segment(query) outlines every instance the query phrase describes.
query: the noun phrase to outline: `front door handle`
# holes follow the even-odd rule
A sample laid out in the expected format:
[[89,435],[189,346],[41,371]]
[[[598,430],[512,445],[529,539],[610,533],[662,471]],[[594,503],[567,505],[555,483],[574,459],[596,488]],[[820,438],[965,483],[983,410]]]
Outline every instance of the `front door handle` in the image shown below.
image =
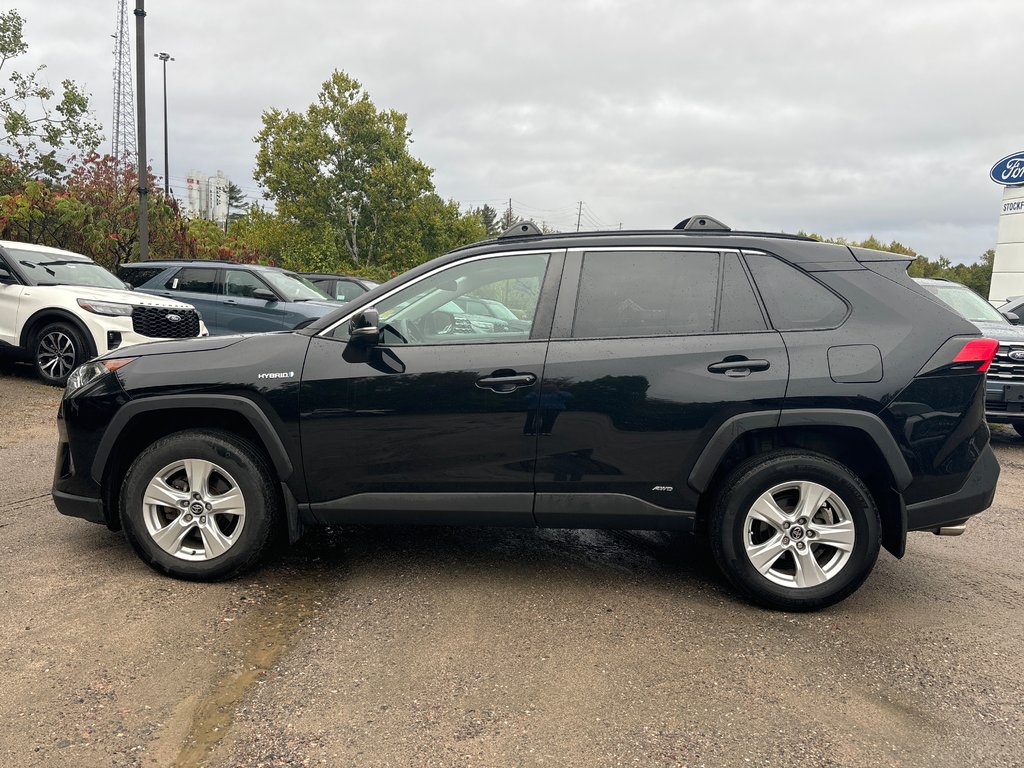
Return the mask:
[[486,377],[476,380],[476,386],[483,389],[489,389],[498,393],[510,393],[519,388],[530,386],[536,383],[537,377],[530,373],[519,373],[509,370],[499,370]]
[[749,360],[739,356],[738,358],[728,359],[715,363],[709,365],[707,370],[712,373],[722,373],[730,377],[744,377],[755,371],[763,371],[769,369],[770,365],[769,361],[761,359],[755,360]]

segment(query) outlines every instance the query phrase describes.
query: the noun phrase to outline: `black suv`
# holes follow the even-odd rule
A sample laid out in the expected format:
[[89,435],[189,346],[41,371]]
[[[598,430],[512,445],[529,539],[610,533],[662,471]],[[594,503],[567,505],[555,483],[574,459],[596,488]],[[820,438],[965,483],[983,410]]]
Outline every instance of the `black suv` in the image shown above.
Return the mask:
[[[954,534],[992,502],[999,471],[984,418],[985,372],[998,345],[906,277],[906,258],[784,235],[734,232],[709,217],[692,217],[670,231],[546,235],[523,223],[495,240],[458,249],[388,282],[302,330],[148,345],[106,355],[74,371],[58,414],[60,437],[53,496],[59,511],[123,530],[141,558],[160,572],[194,581],[227,578],[258,562],[276,541],[296,540],[307,527],[330,524],[424,524],[671,529],[703,534],[726,576],[751,599],[770,606],[801,611],[829,605],[854,592],[873,568],[880,545],[901,558],[908,530]],[[526,323],[480,331],[445,310],[465,297],[498,301]]]

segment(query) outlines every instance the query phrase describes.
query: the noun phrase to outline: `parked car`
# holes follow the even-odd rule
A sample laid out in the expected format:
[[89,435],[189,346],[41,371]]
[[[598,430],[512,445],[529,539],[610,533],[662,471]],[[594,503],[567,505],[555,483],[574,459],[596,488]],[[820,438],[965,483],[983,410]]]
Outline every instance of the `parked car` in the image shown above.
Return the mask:
[[462,296],[454,301],[464,313],[478,319],[478,322],[489,323],[494,330],[529,331],[530,322],[520,319],[505,304],[493,299],[482,298],[475,296]]
[[[788,610],[813,610],[846,598],[869,576],[881,546],[902,558],[908,530],[955,535],[992,501],[999,471],[983,416],[984,378],[998,344],[908,278],[908,258],[774,233],[736,232],[704,216],[688,219],[673,231],[551,234],[522,222],[495,240],[468,246],[421,265],[298,331],[254,337],[211,338],[177,345],[153,344],[107,355],[75,371],[62,402],[53,499],[61,512],[123,530],[140,557],[156,570],[185,580],[231,578],[265,558],[277,541],[297,539],[308,528],[332,524],[437,524],[658,529],[695,532],[707,540],[720,568],[737,588],[757,603]],[[521,330],[460,333],[448,305],[471,295],[507,295],[529,326]]]
[[378,286],[379,283],[361,278],[352,276],[321,273],[299,273],[305,278],[315,285],[330,297],[342,302],[350,301],[355,298]]
[[63,386],[71,371],[95,355],[156,339],[190,338],[207,335],[207,331],[195,307],[183,302],[134,293],[108,271],[84,255],[54,248],[11,241],[0,241],[0,348],[7,348],[31,359],[40,378],[47,383]]
[[988,422],[1010,424],[1019,435],[1024,437],[1024,327],[1013,324],[1005,314],[1013,310],[996,309],[987,301],[965,285],[943,279],[916,278],[917,282],[955,311],[978,327],[983,334],[999,341],[999,348],[987,372],[985,408],[986,418]]
[[337,309],[340,304],[300,275],[274,267],[209,260],[167,260],[125,264],[118,271],[119,277],[140,291],[160,296],[177,298],[195,305],[201,312],[212,335],[292,330],[319,318]]
[[1014,296],[1007,299],[1007,300],[996,307],[997,311],[1008,321],[1014,325],[1021,324],[1024,313],[1024,296]]

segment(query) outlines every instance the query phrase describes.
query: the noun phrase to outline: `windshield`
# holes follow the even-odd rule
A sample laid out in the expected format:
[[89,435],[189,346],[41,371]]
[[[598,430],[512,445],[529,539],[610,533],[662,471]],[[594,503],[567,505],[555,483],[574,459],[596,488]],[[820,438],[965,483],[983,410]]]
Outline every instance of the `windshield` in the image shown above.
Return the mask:
[[334,301],[331,297],[306,279],[294,274],[268,270],[258,273],[289,301]]
[[85,257],[71,258],[62,257],[58,254],[10,248],[5,248],[11,257],[19,266],[29,281],[35,285],[68,285],[118,289],[125,290],[124,283],[102,267]]
[[966,319],[973,322],[989,322],[1005,324],[1006,320],[994,307],[977,294],[965,286],[955,283],[946,284],[923,284],[925,288],[944,303]]

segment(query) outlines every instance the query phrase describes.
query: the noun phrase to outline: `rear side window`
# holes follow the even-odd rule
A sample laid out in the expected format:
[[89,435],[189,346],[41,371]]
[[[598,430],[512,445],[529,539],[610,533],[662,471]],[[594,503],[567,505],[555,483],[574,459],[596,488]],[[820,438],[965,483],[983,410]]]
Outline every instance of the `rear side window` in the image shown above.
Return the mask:
[[584,257],[573,333],[574,337],[593,338],[694,334],[714,332],[720,256],[717,252],[644,252],[588,252]]
[[826,287],[802,271],[772,256],[751,254],[745,257],[773,325],[778,330],[798,330],[835,328],[842,323],[848,312],[847,305]]
[[218,293],[217,277],[217,270],[208,268],[183,268],[166,284],[166,288],[179,291],[214,294]]
[[138,287],[152,279],[166,269],[166,267],[122,267],[117,274],[118,278],[134,287]]

